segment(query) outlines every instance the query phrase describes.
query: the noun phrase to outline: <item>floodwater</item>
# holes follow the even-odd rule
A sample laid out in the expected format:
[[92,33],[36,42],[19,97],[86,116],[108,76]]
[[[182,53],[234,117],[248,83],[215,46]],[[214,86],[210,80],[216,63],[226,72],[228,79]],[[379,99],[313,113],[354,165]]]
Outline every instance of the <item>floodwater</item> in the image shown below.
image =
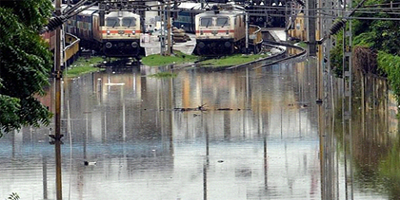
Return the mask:
[[[155,78],[147,75],[171,70],[167,68],[151,68],[143,66],[123,71],[110,70],[67,80],[63,84],[62,131],[64,135],[62,149],[62,175],[63,199],[107,200],[112,199],[166,200],[207,199],[215,200],[272,199],[400,199],[400,139],[393,96],[375,82],[376,87],[371,87],[371,79],[366,78],[363,92],[355,92],[355,100],[363,99],[363,103],[354,103],[351,135],[343,131],[341,120],[341,106],[334,89],[325,94],[333,98],[320,109],[317,103],[316,64],[311,60],[297,63],[287,63],[264,67],[217,71],[204,70],[194,68],[175,70],[176,78]],[[0,169],[1,173],[0,198],[6,198],[12,192],[17,192],[22,199],[55,199],[55,171],[54,146],[50,144],[48,135],[52,133],[51,126],[46,128],[25,128],[18,132],[9,133],[0,139]],[[53,110],[52,89],[42,101]],[[95,165],[84,166],[84,161],[96,162]],[[382,94],[379,98],[372,98],[371,94]]]

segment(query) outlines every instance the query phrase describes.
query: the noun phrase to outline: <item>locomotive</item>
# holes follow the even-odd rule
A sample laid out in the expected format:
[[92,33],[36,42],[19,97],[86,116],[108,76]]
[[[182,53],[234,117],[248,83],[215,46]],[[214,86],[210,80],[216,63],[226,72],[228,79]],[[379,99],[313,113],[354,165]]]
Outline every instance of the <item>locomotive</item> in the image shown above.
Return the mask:
[[197,44],[195,49],[195,53],[199,55],[213,56],[220,55],[232,54],[237,52],[245,46],[245,33],[246,29],[245,18],[245,10],[220,10],[213,6],[213,10],[209,11],[196,15],[195,22],[196,33],[195,35]]
[[[240,6],[228,3],[222,4],[218,3],[217,0],[213,0],[215,1],[207,1],[207,3],[202,5],[202,3],[190,2],[184,2],[180,3],[177,7],[179,11],[176,14],[176,16],[173,22],[173,26],[183,29],[187,33],[195,33],[195,17],[196,15],[210,10],[210,8],[218,7],[220,9],[233,10],[231,9],[239,10],[243,10],[244,8]],[[225,0],[221,0],[221,2],[223,1]]]
[[105,56],[112,57],[138,57],[142,55],[144,51],[140,44],[141,24],[140,16],[132,12],[120,10],[106,13],[104,17],[104,26],[100,26],[100,21],[99,10],[97,6],[93,6],[86,10],[81,12],[77,15],[67,21],[66,30],[70,33],[80,38],[81,40],[81,46],[102,52]]

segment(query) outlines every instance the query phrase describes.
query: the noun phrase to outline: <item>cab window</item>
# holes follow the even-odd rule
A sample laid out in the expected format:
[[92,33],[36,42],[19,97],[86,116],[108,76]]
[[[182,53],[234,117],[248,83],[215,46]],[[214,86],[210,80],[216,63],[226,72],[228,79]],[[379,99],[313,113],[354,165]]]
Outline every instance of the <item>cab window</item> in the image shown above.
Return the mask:
[[203,26],[207,27],[212,25],[212,18],[201,18],[200,21],[201,21],[200,25]]
[[106,18],[106,26],[117,27],[115,26],[120,26],[120,22],[118,18],[114,18],[114,17],[112,18]]
[[122,19],[122,26],[127,26],[128,28],[131,27],[136,26],[136,19],[132,17],[126,17]]
[[217,26],[222,26],[223,27],[229,25],[228,20],[228,18],[224,17],[222,18],[217,18],[216,23]]

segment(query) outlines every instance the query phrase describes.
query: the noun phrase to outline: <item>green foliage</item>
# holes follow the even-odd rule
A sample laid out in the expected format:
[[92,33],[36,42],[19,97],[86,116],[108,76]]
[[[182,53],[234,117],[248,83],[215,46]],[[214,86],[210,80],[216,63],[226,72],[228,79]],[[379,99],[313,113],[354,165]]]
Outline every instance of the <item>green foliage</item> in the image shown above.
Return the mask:
[[298,43],[298,47],[299,46],[303,48],[307,48],[309,46],[304,42],[302,41]]
[[[396,20],[366,20],[353,20],[353,28],[355,37],[354,40],[354,45],[358,46],[363,46],[370,47],[374,49],[381,50],[391,54],[400,55],[400,42],[398,39],[400,36],[400,21]],[[396,14],[392,12],[383,12],[385,11],[378,12],[379,8],[389,8],[391,0],[370,0],[365,3],[365,6],[373,6],[377,8],[377,12],[372,13],[364,12],[360,12],[355,14],[356,17],[388,18],[399,18],[400,14]],[[377,7],[378,4],[382,4]]]
[[238,65],[251,62],[259,59],[268,57],[271,55],[269,54],[263,54],[247,55],[235,54],[235,55],[223,57],[218,59],[211,59],[200,62],[200,64],[205,65],[205,66],[208,65],[214,67],[224,67],[229,66]]
[[149,77],[162,78],[171,78],[171,77],[173,78],[177,76],[177,74],[169,72],[160,72],[155,74],[149,75]]
[[391,89],[394,93],[396,96],[398,104],[400,104],[400,57],[389,54],[382,51],[379,51],[377,61],[378,59],[378,67],[382,70],[387,74],[387,78],[389,82]]
[[[342,77],[343,53],[342,54],[343,50],[342,39],[340,40],[338,40],[337,45],[332,48],[330,52],[331,60],[331,68],[336,76],[338,77]],[[341,38],[339,35],[337,38]],[[342,31],[341,33],[343,33]]]
[[9,197],[6,199],[11,200],[19,200],[20,198],[18,194],[13,192],[14,193],[11,193]]
[[7,132],[22,127],[20,126],[29,125],[37,126],[41,123],[48,124],[52,114],[38,101],[33,96],[45,94],[43,87],[49,85],[48,77],[51,67],[52,56],[44,41],[38,33],[46,22],[52,11],[52,6],[50,1],[46,0],[26,0],[22,1],[15,0],[1,1],[0,14],[0,105],[2,112],[0,112],[0,131]]
[[177,64],[182,63],[193,62],[198,60],[198,57],[196,56],[184,54],[178,51],[174,51],[174,55],[170,56],[164,56],[156,54],[144,57],[141,61],[144,65],[151,66],[161,66],[171,64]]
[[103,62],[103,58],[99,57],[92,57],[88,59],[82,58],[82,57],[75,61],[71,67],[66,70],[66,77],[70,77],[68,78],[74,77],[87,73],[99,71],[99,69],[95,67]]
[[355,36],[354,40],[353,41],[355,45],[356,43],[358,47],[359,46],[371,48],[375,46],[376,46],[375,41],[375,36],[373,32],[365,32]]

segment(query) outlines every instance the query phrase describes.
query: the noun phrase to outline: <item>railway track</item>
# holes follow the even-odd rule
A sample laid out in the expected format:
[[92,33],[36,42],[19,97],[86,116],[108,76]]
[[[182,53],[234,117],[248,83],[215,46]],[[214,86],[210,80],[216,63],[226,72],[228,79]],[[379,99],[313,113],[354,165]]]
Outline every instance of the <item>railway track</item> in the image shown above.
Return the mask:
[[[263,45],[263,46],[267,46],[279,49],[281,52],[272,56],[261,59],[247,63],[242,64],[229,67],[229,68],[226,69],[233,69],[242,67],[262,62],[264,62],[265,63],[261,66],[255,67],[256,68],[264,67],[272,65],[288,60],[300,57],[305,55],[307,52],[304,48],[285,42],[265,41],[264,40]],[[288,55],[287,50],[287,48],[291,48],[296,49],[300,51],[298,54],[292,55]],[[286,47],[286,49],[285,49],[281,47]]]

